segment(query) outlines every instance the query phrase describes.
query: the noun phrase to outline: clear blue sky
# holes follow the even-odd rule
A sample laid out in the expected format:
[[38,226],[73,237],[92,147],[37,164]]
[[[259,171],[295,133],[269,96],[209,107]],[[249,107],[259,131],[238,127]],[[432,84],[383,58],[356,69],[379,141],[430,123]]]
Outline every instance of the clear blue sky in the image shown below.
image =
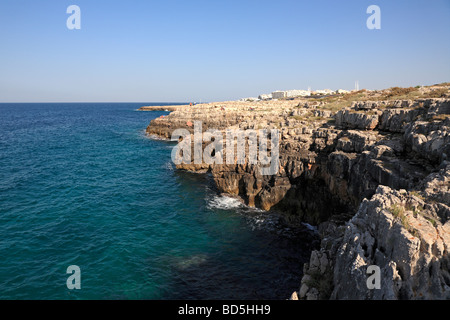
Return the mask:
[[[317,89],[353,89],[355,80],[359,80],[360,88],[379,89],[394,86],[428,85],[450,80],[450,0],[417,1],[345,0],[276,1],[254,0],[151,1],[73,0],[0,0],[0,102],[113,102],[117,101],[136,102],[216,101],[241,98],[279,90],[312,88]],[[381,30],[366,29],[366,9],[371,3],[381,7]],[[67,6],[75,4],[81,8],[81,30],[67,30]]]

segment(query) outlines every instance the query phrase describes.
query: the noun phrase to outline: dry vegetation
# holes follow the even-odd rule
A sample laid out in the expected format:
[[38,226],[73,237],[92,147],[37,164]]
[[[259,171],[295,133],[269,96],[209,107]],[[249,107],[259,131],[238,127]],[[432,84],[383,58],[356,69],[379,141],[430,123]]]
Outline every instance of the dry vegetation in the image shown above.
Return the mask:
[[444,98],[449,96],[449,92],[448,88],[444,88],[439,88],[435,90],[433,90],[425,96],[428,98]]
[[313,98],[309,100],[316,101],[324,103],[324,104],[318,107],[321,109],[328,110],[333,112],[337,112],[345,107],[351,106],[352,102],[364,100],[367,92],[366,90],[359,90],[361,91],[351,92],[347,94],[335,96],[329,96],[322,98]]
[[407,100],[413,100],[421,98],[443,98],[450,97],[449,89],[450,83],[445,83],[427,87],[418,86],[405,88],[397,87],[393,87],[385,90],[375,91],[360,90],[342,95],[327,96],[322,98],[310,98],[309,101],[320,102],[325,104],[320,105],[319,108],[336,112],[346,107],[350,107],[353,101],[384,101]]
[[388,99],[390,98],[402,96],[406,96],[413,92],[417,92],[418,90],[418,88],[413,87],[405,88],[397,87],[393,87],[389,89],[387,94],[384,96]]

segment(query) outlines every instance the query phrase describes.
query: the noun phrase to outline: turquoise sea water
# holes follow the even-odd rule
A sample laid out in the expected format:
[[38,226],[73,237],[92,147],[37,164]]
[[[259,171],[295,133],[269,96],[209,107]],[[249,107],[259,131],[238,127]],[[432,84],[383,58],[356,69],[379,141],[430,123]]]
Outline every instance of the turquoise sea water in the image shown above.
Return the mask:
[[[97,104],[0,104],[0,299],[286,299],[299,285],[303,262],[308,259],[310,245],[303,232],[284,227],[276,217],[244,206],[234,199],[218,195],[209,176],[177,171],[171,163],[170,154],[173,143],[150,139],[145,136],[145,129],[150,120],[168,112],[136,112],[137,108],[148,103]],[[78,265],[81,270],[81,290],[69,290],[66,285],[68,265]]]

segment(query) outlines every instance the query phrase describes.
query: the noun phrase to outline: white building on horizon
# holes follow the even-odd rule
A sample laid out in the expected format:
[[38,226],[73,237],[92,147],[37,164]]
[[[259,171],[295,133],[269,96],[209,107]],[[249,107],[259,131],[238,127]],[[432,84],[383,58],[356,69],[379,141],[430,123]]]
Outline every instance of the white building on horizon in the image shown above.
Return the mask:
[[307,90],[288,90],[286,94],[288,98],[289,97],[295,97],[306,96],[310,96],[311,92]]
[[279,99],[286,98],[286,91],[275,91],[273,92],[272,93],[272,98],[275,99]]
[[334,92],[333,90],[329,89],[324,89],[322,90],[318,90],[314,91],[314,94],[326,95],[333,94]]
[[272,99],[272,94],[261,94],[257,97],[259,98],[257,99],[264,100]]
[[272,92],[272,98],[275,99],[290,98],[306,96],[310,96],[311,94],[311,92],[307,90],[286,90],[284,91],[276,91]]

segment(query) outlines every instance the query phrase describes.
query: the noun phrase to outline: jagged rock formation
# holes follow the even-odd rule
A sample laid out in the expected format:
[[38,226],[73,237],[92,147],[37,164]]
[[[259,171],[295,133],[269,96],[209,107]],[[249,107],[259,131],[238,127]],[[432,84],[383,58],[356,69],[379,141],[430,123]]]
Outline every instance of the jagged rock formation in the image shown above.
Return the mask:
[[[259,173],[259,164],[189,164],[177,165],[181,169],[203,172],[210,171],[220,191],[241,197],[248,205],[283,212],[289,219],[303,221],[319,226],[322,240],[321,249],[312,253],[310,263],[304,266],[304,276],[299,290],[294,296],[303,299],[391,299],[450,298],[449,256],[450,206],[449,180],[450,168],[446,160],[450,153],[450,100],[446,98],[424,98],[411,100],[371,99],[352,101],[335,111],[323,100],[305,99],[275,101],[214,103],[178,109],[167,116],[153,120],[147,129],[148,133],[170,138],[173,129],[184,128],[193,133],[193,123],[201,120],[203,132],[212,127],[219,130],[276,128],[280,129],[280,169],[276,175],[264,176]],[[382,290],[368,290],[366,284],[366,270],[369,265],[378,265],[382,272]]]
[[[342,299],[450,299],[450,258],[449,254],[450,244],[450,225],[448,221],[449,207],[443,203],[428,203],[416,192],[408,192],[403,189],[397,191],[385,186],[379,186],[371,200],[364,199],[356,214],[346,226],[338,227],[333,224],[333,233],[325,232],[320,250],[312,253],[310,263],[304,265],[304,275],[299,292],[300,298],[313,299],[323,298]],[[381,282],[380,289],[369,289],[366,284],[368,278],[367,268],[373,264],[381,269]],[[450,165],[442,169],[437,180],[443,179],[448,186]],[[449,195],[448,188],[445,192]]]

